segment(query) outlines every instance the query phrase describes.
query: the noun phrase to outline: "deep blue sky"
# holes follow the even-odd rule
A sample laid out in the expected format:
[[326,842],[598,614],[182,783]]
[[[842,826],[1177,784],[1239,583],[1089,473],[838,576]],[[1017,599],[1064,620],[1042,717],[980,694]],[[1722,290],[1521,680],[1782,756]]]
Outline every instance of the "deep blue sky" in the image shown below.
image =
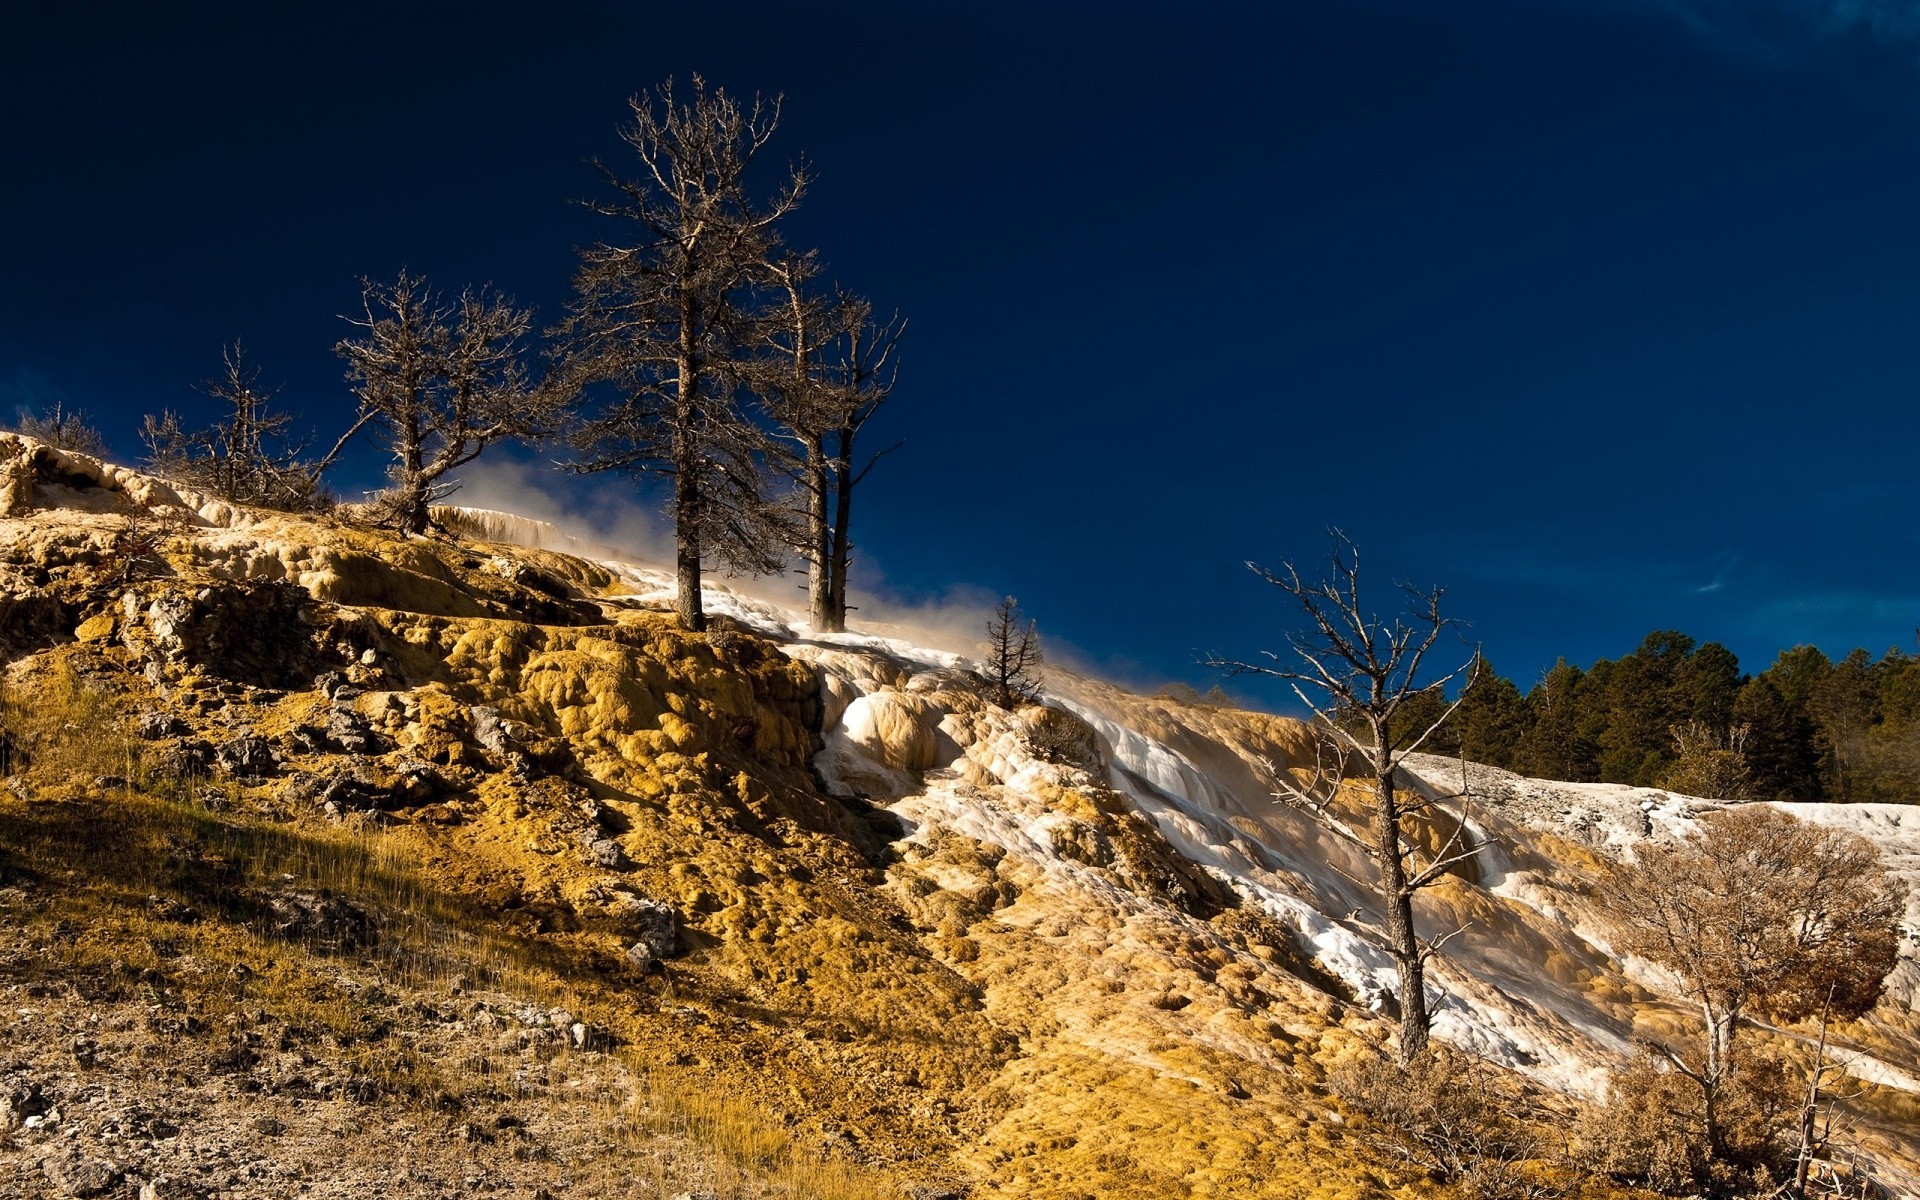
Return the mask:
[[[883,434],[910,440],[868,483],[857,538],[893,594],[914,601],[970,587],[1018,594],[1047,634],[1120,677],[1210,684],[1194,653],[1276,647],[1291,617],[1240,563],[1319,555],[1330,522],[1358,538],[1377,577],[1441,583],[1500,668],[1525,685],[1556,657],[1616,656],[1662,626],[1725,642],[1754,670],[1787,644],[1911,646],[1920,617],[1920,437],[1920,25],[1905,3],[1677,0],[1386,3],[1381,0],[1306,0],[1278,5],[355,5],[11,6],[0,27],[0,409],[60,396],[91,411],[125,458],[141,411],[197,406],[223,340],[242,335],[289,402],[323,433],[340,427],[348,403],[332,347],[361,275],[410,265],[448,288],[490,279],[551,314],[564,302],[574,246],[605,231],[569,200],[595,191],[589,156],[617,159],[625,96],[675,73],[788,97],[777,152],[808,157],[820,178],[791,238],[821,247],[837,278],[912,318],[907,373]],[[339,482],[372,481],[369,461]]]

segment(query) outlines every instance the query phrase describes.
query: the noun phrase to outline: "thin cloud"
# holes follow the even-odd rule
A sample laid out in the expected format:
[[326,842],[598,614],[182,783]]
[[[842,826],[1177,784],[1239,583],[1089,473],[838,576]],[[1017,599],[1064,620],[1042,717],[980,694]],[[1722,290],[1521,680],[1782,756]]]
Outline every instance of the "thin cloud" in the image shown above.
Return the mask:
[[[1812,644],[1835,656],[1860,646],[1876,654],[1895,644],[1911,650],[1920,631],[1920,596],[1890,594],[1871,591],[1841,589],[1778,597],[1747,612],[1740,622],[1752,634],[1771,639],[1779,645]],[[1875,638],[1869,630],[1878,631],[1885,644],[1868,644]]]
[[1783,64],[1793,62],[1819,44],[1841,39],[1864,38],[1891,48],[1920,51],[1920,5],[1910,0],[1655,0],[1657,6],[1718,49],[1746,57]]
[[1723,556],[1723,561],[1707,584],[1690,589],[1693,595],[1711,595],[1725,590],[1730,576],[1740,564],[1739,556],[1728,554]]

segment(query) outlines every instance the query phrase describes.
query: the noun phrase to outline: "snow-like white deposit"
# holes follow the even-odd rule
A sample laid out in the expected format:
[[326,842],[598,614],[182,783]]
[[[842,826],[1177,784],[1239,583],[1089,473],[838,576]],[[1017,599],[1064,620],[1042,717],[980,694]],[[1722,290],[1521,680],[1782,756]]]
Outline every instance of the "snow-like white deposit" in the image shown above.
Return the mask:
[[[1686,837],[1712,802],[1649,788],[1543,781],[1466,763],[1470,807],[1451,806],[1485,844],[1473,873],[1422,901],[1421,931],[1431,938],[1466,923],[1428,970],[1436,1036],[1569,1092],[1593,1096],[1604,1091],[1608,1071],[1632,1053],[1632,1009],[1625,979],[1661,990],[1659,973],[1615,959],[1578,888],[1544,845],[1570,842],[1602,860],[1627,860],[1648,841]],[[1105,875],[1058,852],[1055,835],[1064,820],[1033,793],[1060,770],[1034,753],[1016,716],[977,702],[979,687],[963,678],[979,664],[906,637],[817,633],[790,609],[713,584],[702,590],[706,609],[777,640],[820,673],[827,711],[826,746],[815,764],[830,789],[887,803],[921,840],[941,828],[996,846],[1063,885],[1102,895],[1119,890]],[[1300,946],[1366,1004],[1379,1008],[1398,986],[1363,854],[1305,815],[1280,803],[1259,783],[1265,766],[1218,735],[1215,725],[1165,704],[1144,724],[1136,699],[1055,672],[1047,701],[1085,721],[1097,740],[1105,779],[1174,849],[1292,931]],[[1788,805],[1795,815],[1867,836],[1913,886],[1913,925],[1920,929],[1920,807]],[[604,564],[625,584],[625,602],[665,608],[675,595],[671,573],[615,559]],[[1463,763],[1417,755],[1408,764],[1408,783],[1448,796],[1461,790]],[[1920,1093],[1912,1066],[1849,1050],[1857,1077]],[[1920,996],[1920,949],[1911,940],[1888,992],[1910,1014]]]

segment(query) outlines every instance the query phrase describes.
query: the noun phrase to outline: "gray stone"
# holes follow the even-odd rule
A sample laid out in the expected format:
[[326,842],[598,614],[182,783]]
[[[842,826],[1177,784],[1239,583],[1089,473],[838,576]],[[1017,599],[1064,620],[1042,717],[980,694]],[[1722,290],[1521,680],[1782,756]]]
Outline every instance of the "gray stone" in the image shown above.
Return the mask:
[[138,1192],[138,1200],[200,1200],[204,1193],[186,1182],[163,1176],[142,1183]]
[[488,706],[475,706],[471,711],[473,736],[476,743],[489,752],[502,757],[510,757],[516,753],[516,743],[525,740],[528,731],[518,723],[503,717],[496,708]]
[[631,902],[622,905],[623,915],[636,939],[626,952],[627,959],[642,970],[649,970],[658,962],[675,956],[681,949],[678,916],[672,908],[657,901],[632,896]]
[[348,951],[374,945],[379,939],[372,918],[362,910],[331,894],[295,889],[283,889],[260,897],[266,919],[275,934],[288,940],[302,942],[333,951]]
[[136,734],[144,740],[156,740],[164,738],[182,736],[189,732],[188,726],[173,715],[158,711],[149,711],[141,717],[136,727]]
[[355,710],[341,707],[333,709],[328,716],[324,734],[326,740],[334,749],[353,754],[372,754],[381,751],[381,739],[367,719]]
[[215,762],[221,769],[234,776],[249,777],[271,776],[278,770],[280,762],[270,743],[266,739],[250,733],[243,733],[215,749]]
[[20,1128],[28,1118],[41,1117],[52,1109],[52,1104],[43,1094],[40,1084],[29,1083],[0,1098],[0,1131]]
[[42,1164],[42,1170],[49,1183],[59,1195],[82,1198],[98,1196],[111,1192],[120,1181],[121,1172],[118,1166],[105,1160],[82,1156],[48,1158]]
[[609,870],[625,870],[633,865],[616,839],[605,837],[595,837],[593,831],[583,831],[579,836],[586,862],[590,865]]

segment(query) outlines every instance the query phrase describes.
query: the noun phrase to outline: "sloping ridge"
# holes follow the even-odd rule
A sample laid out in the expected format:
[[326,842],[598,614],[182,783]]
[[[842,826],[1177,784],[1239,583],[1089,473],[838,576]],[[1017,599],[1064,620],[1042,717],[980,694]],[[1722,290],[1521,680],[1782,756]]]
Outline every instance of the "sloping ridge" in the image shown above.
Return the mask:
[[[457,795],[395,813],[407,852],[463,886],[547,897],[560,945],[618,959],[621,944],[584,917],[643,892],[678,909],[691,949],[679,987],[729,995],[728,1018],[772,1048],[791,1024],[795,1047],[752,1051],[769,1093],[797,1061],[822,1074],[803,1119],[878,1161],[919,1139],[929,1158],[997,1195],[1333,1194],[1373,1187],[1319,1088],[1331,1066],[1385,1037],[1393,978],[1364,861],[1351,846],[1273,796],[1264,779],[1310,752],[1309,731],[1290,719],[1146,697],[1054,671],[1045,706],[1010,713],[987,702],[973,662],[906,637],[816,633],[790,610],[716,584],[704,596],[716,632],[689,638],[669,621],[672,574],[512,515],[449,509],[442,517],[471,540],[401,540],[321,519],[244,511],[119,468],[0,434],[0,465],[27,463],[33,516],[0,522],[9,550],[8,612],[39,614],[10,653],[147,656],[149,677],[192,691],[152,650],[171,589],[295,585],[321,607],[301,618],[329,632],[356,714],[407,743],[374,765],[428,760]],[[1641,1033],[1686,1022],[1656,974],[1610,955],[1589,894],[1603,867],[1648,839],[1683,836],[1706,802],[1649,790],[1550,783],[1469,766],[1480,801],[1468,818],[1490,845],[1479,864],[1422,895],[1422,931],[1463,930],[1431,968],[1436,1035],[1569,1096],[1597,1097]],[[1840,1032],[1860,1076],[1892,1094],[1918,1093],[1920,969],[1912,936],[1879,1010]],[[1920,808],[1793,805],[1796,815],[1868,833],[1898,873],[1920,883]],[[115,560],[133,519],[170,519],[154,577],[106,601],[71,580]],[[527,788],[547,787],[543,755],[575,763],[552,784],[592,813],[586,866],[561,864]],[[1889,1182],[1913,1195],[1920,1147],[1880,1107],[1861,1110]],[[628,1035],[640,1046],[709,1036],[657,997]],[[309,693],[238,694],[269,728]],[[1412,773],[1441,787],[1460,764],[1421,758]],[[502,721],[523,741],[504,751],[473,730]],[[829,1089],[857,1078],[873,1086],[857,1109]],[[285,807],[278,784],[241,793]]]

